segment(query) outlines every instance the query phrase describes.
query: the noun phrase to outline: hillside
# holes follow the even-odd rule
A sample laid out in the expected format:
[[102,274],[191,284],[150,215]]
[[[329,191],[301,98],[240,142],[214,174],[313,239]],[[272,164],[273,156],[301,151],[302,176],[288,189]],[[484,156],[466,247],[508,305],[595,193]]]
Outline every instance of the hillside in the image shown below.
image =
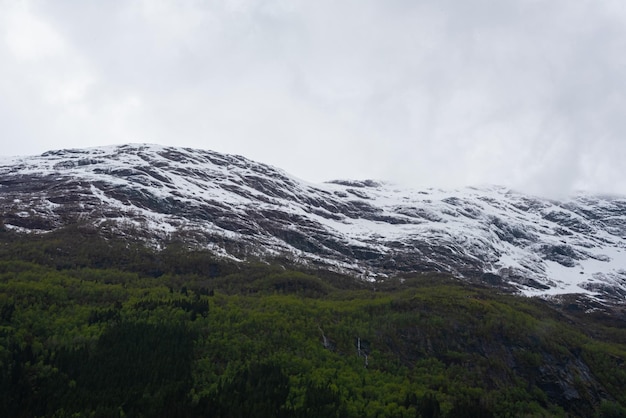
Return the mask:
[[24,417],[44,416],[293,417],[618,417],[626,415],[626,331],[623,311],[584,313],[574,301],[557,307],[542,299],[508,295],[442,274],[414,274],[404,278],[365,282],[326,271],[297,271],[282,265],[232,262],[174,244],[161,252],[127,240],[100,237],[94,230],[81,227],[60,229],[49,234],[23,235],[8,231],[0,232],[0,411],[3,416]]
[[626,198],[580,194],[562,202],[529,196],[500,187],[468,188],[455,190],[411,189],[376,181],[334,181],[322,184],[311,184],[292,177],[281,170],[237,156],[207,151],[150,145],[127,145],[112,147],[51,151],[39,156],[7,158],[0,163],[0,226],[11,231],[43,233],[74,224],[90,225],[102,233],[142,240],[157,249],[176,241],[233,260],[287,260],[304,268],[322,268],[371,280],[418,272],[441,272],[522,294],[547,296],[584,293],[590,300],[622,304],[626,296]]

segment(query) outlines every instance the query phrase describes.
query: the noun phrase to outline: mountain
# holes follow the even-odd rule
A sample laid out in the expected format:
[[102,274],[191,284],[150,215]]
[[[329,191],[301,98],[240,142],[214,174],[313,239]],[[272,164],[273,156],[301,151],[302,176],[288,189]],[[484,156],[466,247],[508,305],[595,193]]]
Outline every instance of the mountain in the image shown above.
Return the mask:
[[294,178],[282,170],[241,157],[202,150],[151,145],[125,145],[93,148],[51,151],[38,156],[0,159],[0,227],[21,232],[42,233],[76,223],[92,224],[104,232],[137,237],[158,248],[176,240],[206,248],[219,255],[239,260],[285,258],[295,263],[355,274],[364,279],[381,279],[413,272],[439,271],[530,295],[584,294],[599,301],[623,303],[626,297],[626,197],[579,194],[567,200],[559,201],[528,196],[502,187],[466,188],[451,190],[406,188],[383,182],[338,180],[316,185]]

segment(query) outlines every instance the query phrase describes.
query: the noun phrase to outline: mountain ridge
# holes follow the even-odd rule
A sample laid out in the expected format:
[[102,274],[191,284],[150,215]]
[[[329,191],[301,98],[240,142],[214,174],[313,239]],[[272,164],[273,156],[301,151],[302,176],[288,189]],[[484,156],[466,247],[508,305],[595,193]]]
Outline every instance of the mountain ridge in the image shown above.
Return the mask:
[[439,271],[515,289],[523,294],[540,296],[581,293],[598,300],[622,303],[626,297],[626,197],[582,194],[560,201],[529,196],[498,186],[452,189],[413,189],[373,180],[335,180],[317,185],[294,178],[282,170],[243,157],[209,151],[144,144],[50,151],[39,156],[0,158],[0,206],[4,228],[20,231],[43,232],[81,221],[120,234],[136,234],[155,247],[176,236],[189,244],[205,247],[219,255],[235,259],[285,257],[300,264],[338,270],[369,279],[423,271]]

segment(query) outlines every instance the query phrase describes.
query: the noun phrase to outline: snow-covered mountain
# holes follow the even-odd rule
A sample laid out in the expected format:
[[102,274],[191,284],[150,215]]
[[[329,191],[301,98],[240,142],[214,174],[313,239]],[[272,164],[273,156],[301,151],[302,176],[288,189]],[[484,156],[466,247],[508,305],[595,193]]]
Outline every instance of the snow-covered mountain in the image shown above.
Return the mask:
[[441,271],[499,286],[511,286],[528,295],[580,293],[615,302],[626,302],[626,198],[582,194],[561,202],[523,195],[501,187],[415,190],[373,181],[336,181],[315,185],[297,179],[275,168],[237,156],[199,150],[151,145],[128,145],[54,151],[37,156],[0,159],[0,216],[5,228],[42,233],[75,222],[87,222],[113,232],[138,236],[157,246],[176,239],[207,247],[218,254],[236,259],[286,257],[296,262],[355,273],[366,279],[417,271]]

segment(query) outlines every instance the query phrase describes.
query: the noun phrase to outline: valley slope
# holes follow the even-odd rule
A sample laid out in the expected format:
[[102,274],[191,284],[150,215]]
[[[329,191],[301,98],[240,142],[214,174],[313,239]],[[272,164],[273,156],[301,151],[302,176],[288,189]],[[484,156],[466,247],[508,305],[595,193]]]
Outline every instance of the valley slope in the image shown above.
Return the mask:
[[551,295],[581,293],[602,301],[623,303],[626,297],[626,198],[580,194],[562,202],[524,195],[502,187],[465,188],[450,190],[406,188],[383,182],[339,180],[316,185],[297,179],[281,170],[242,157],[201,150],[153,145],[125,145],[95,148],[51,151],[38,156],[0,159],[0,217],[2,228],[33,233],[43,233],[76,223],[92,224],[102,231],[140,238],[158,249],[174,241],[207,248],[219,256],[240,260],[285,258],[294,263],[355,274],[364,279],[381,279],[413,272],[439,271],[530,295]]

